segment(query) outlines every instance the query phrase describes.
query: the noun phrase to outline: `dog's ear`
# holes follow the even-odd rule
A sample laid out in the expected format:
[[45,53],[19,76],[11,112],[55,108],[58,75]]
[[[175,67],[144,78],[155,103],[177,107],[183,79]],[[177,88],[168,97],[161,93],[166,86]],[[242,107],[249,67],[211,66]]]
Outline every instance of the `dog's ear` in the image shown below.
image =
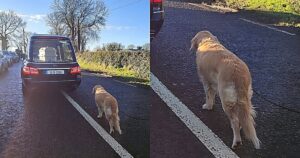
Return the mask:
[[213,41],[219,42],[218,38],[216,36],[212,35],[211,38]]
[[[197,43],[197,37],[195,36],[191,41],[191,46],[189,50],[190,52],[194,50],[197,49],[198,44]],[[194,52],[192,52],[192,53],[193,53]]]

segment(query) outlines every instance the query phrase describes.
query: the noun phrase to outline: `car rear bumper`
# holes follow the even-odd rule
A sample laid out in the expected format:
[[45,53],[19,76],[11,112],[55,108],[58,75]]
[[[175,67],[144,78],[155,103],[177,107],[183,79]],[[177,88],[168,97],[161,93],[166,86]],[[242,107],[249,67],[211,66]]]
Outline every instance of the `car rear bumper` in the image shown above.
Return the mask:
[[32,89],[42,87],[60,88],[63,89],[68,88],[72,88],[77,87],[79,86],[81,82],[81,78],[79,78],[68,80],[64,80],[54,81],[56,80],[48,81],[40,81],[34,80],[31,78],[23,78],[23,83],[24,87]]

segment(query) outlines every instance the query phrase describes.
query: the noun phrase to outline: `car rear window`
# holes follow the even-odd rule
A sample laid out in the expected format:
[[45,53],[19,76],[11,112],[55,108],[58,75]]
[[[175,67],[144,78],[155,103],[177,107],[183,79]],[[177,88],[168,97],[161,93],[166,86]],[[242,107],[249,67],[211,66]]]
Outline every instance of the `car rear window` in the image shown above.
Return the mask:
[[30,55],[32,55],[32,60],[35,62],[73,62],[74,60],[73,51],[72,46],[69,40],[65,39],[59,40],[61,39],[33,39],[31,42],[31,48]]

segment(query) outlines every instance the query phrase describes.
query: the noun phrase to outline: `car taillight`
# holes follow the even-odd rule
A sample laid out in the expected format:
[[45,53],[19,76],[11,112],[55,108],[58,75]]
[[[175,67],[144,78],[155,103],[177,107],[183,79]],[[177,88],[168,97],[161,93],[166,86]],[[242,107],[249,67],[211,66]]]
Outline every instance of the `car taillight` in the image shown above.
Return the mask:
[[162,10],[162,0],[153,0],[152,10],[153,8],[152,12],[153,10],[153,13],[160,13]]
[[23,69],[23,74],[26,75],[38,75],[39,74],[39,70],[36,68],[28,66],[24,66]]
[[74,67],[73,66],[70,70],[70,73],[73,74],[80,74],[81,72],[80,67],[78,66]]
[[152,0],[153,3],[162,3],[162,0]]

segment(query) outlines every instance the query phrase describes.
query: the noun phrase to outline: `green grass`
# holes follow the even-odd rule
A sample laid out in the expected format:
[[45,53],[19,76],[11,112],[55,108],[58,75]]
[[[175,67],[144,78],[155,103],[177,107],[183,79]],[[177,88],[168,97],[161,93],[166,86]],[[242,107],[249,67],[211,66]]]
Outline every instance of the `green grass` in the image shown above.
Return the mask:
[[247,14],[243,14],[247,17],[252,19],[252,20],[260,22],[277,26],[286,26],[300,28],[300,0],[169,0],[172,1],[179,1],[197,3],[201,3],[203,2],[208,4],[219,5],[232,8],[237,9],[244,13],[248,13]]
[[292,5],[286,0],[248,0],[248,5],[247,9],[256,10],[268,11],[277,12],[288,13],[297,14],[293,9]]
[[300,2],[291,3],[293,2],[291,1],[297,1],[295,0],[225,0],[226,5],[232,8],[238,9],[242,9],[245,12],[252,14],[252,19],[257,20],[257,21],[278,26],[283,26],[300,27],[300,19],[299,6],[296,4]]
[[250,10],[243,10],[242,13],[247,13],[243,15],[246,17],[252,19],[259,22],[277,26],[282,26],[295,27],[300,28],[300,16],[298,15],[293,14],[289,13],[273,12],[268,11]]
[[77,58],[77,60],[82,70],[86,70],[88,71],[104,73],[109,75],[112,76],[119,78],[119,79],[127,82],[141,84],[146,85],[150,85],[150,78],[146,77],[140,77],[142,76],[138,72],[133,69],[131,65],[127,65],[122,67],[121,68],[107,63],[106,64],[99,62],[96,61],[98,60],[87,60],[85,55],[78,55]]
[[282,12],[285,13],[290,13],[297,14],[297,13],[294,8],[294,7],[290,1],[288,0],[225,0],[226,5],[230,7],[233,7],[239,9],[260,10],[263,11]]

